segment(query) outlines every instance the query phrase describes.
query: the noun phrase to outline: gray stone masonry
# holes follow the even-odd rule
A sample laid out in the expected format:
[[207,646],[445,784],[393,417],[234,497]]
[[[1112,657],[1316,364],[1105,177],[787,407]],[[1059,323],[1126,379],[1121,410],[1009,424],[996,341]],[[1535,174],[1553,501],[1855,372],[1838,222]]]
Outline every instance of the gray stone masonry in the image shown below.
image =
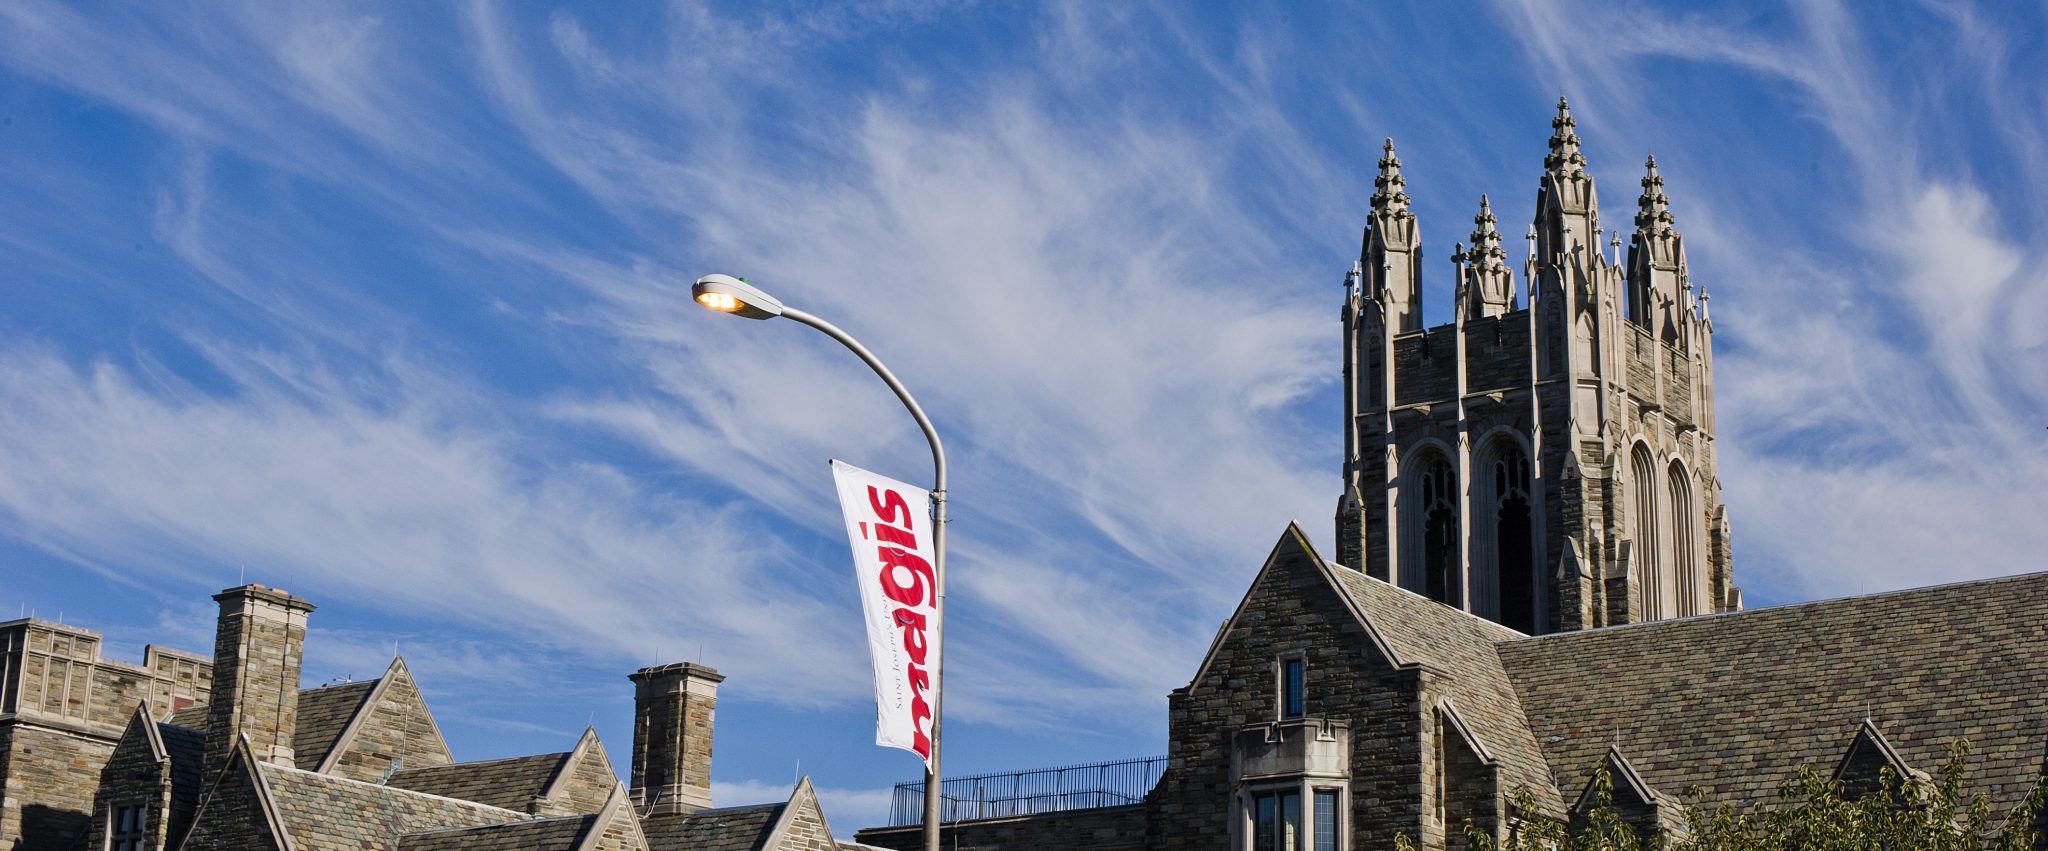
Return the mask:
[[256,759],[289,767],[294,765],[293,739],[307,617],[316,608],[304,599],[256,583],[226,590],[213,598],[221,605],[216,633],[213,698],[207,711],[204,777],[211,781],[223,766],[239,737],[248,736]]
[[677,663],[641,669],[628,677],[636,684],[634,742],[630,790],[631,803],[643,815],[684,813],[711,806],[710,773],[717,686],[725,678],[714,669],[694,663]]
[[211,687],[211,669],[205,657],[152,646],[146,647],[142,665],[101,658],[102,637],[98,632],[31,618],[0,623],[0,780],[0,848],[16,851],[65,848],[86,825],[101,771],[138,704],[146,703],[156,718],[207,701]]
[[[1433,326],[1421,320],[1418,225],[1389,139],[1358,259],[1344,283],[1345,454],[1336,521],[1338,562],[1418,593],[1435,583],[1430,565],[1450,565],[1439,599],[1532,635],[1738,609],[1718,476],[1712,382],[1712,325],[1690,279],[1685,251],[1654,163],[1647,165],[1626,258],[1603,251],[1600,207],[1570,111],[1560,102],[1530,229],[1526,260],[1518,274],[1509,268],[1491,207],[1484,200],[1468,250],[1451,249],[1454,316]],[[1595,468],[1609,478],[1597,486],[1574,479]],[[1649,474],[1639,477],[1629,460],[1640,452]],[[1450,469],[1448,486],[1429,473],[1440,464]],[[1519,463],[1527,472],[1502,476]]]

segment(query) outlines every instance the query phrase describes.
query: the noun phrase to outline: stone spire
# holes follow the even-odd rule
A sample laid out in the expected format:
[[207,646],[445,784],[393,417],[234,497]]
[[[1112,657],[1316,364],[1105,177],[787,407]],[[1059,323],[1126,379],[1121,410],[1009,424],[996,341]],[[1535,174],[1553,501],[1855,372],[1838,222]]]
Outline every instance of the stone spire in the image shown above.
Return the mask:
[[1586,161],[1580,149],[1580,140],[1575,129],[1575,119],[1571,116],[1567,100],[1561,96],[1557,106],[1557,116],[1552,120],[1553,134],[1548,141],[1549,151],[1545,159],[1545,171],[1564,176],[1576,176],[1584,174]]
[[1639,210],[1635,218],[1637,230],[1656,235],[1667,235],[1674,230],[1674,219],[1669,210],[1669,201],[1664,191],[1663,180],[1657,169],[1654,156],[1650,156],[1646,163],[1646,176],[1640,181],[1644,191],[1639,197]]
[[1405,180],[1401,173],[1401,162],[1396,154],[1393,140],[1387,137],[1383,146],[1383,157],[1377,162],[1380,170],[1375,180],[1375,192],[1371,199],[1372,210],[1376,214],[1406,214],[1409,208],[1410,197],[1405,190]]
[[1496,219],[1487,196],[1483,195],[1480,211],[1474,218],[1475,228],[1470,236],[1471,247],[1465,253],[1472,316],[1500,315],[1510,309],[1513,298],[1511,276]]
[[1505,255],[1500,234],[1497,229],[1497,218],[1491,210],[1489,197],[1483,194],[1480,211],[1474,218],[1475,228],[1470,236],[1472,247],[1467,255],[1474,268],[1487,269],[1505,268]]
[[1676,228],[1654,156],[1646,161],[1646,173],[1640,182],[1643,189],[1635,219],[1636,232],[1631,242],[1628,272],[1629,284],[1628,318],[1649,329],[1656,338],[1678,345],[1682,343],[1684,329],[1680,326],[1688,313],[1690,297],[1687,287],[1683,240]]
[[1366,276],[1362,290],[1364,298],[1378,304],[1385,311],[1383,327],[1393,334],[1421,330],[1421,302],[1419,286],[1419,247],[1416,215],[1411,209],[1399,158],[1396,154],[1393,141],[1390,137],[1385,141],[1360,254],[1360,264]]

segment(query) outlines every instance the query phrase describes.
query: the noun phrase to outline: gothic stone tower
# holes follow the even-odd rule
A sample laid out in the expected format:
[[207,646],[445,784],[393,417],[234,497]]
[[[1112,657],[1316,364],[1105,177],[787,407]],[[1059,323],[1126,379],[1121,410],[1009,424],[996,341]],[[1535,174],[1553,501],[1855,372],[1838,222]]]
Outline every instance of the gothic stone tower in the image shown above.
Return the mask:
[[1704,292],[1694,294],[1685,254],[1654,159],[1648,163],[1625,261],[1617,231],[1604,254],[1597,198],[1568,106],[1559,100],[1520,280],[1531,282],[1523,306],[1489,200],[1482,198],[1469,243],[1453,250],[1455,314],[1450,323],[1423,326],[1421,252],[1416,219],[1391,139],[1384,148],[1358,263],[1346,278],[1345,331],[1346,460],[1337,516],[1337,560],[1379,578],[1533,635],[1737,609],[1741,596],[1732,583],[1728,522],[1717,479],[1710,324]]

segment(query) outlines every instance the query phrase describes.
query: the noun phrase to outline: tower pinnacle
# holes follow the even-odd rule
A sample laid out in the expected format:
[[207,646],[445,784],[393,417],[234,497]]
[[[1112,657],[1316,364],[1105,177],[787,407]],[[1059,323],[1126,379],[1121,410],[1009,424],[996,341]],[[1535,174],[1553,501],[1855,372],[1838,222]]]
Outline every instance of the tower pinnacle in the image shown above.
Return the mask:
[[1376,193],[1370,198],[1374,214],[1392,213],[1397,214],[1408,212],[1410,197],[1405,190],[1405,180],[1401,173],[1401,162],[1396,154],[1393,140],[1388,138],[1384,141],[1382,158],[1378,161],[1379,173],[1375,180]]
[[1670,233],[1674,226],[1674,219],[1668,208],[1668,198],[1664,193],[1662,176],[1658,173],[1654,156],[1650,156],[1646,163],[1646,176],[1640,181],[1644,191],[1639,197],[1639,210],[1635,218],[1637,230],[1660,235]]
[[1467,301],[1463,306],[1469,317],[1494,316],[1511,310],[1515,299],[1511,272],[1506,262],[1506,255],[1489,198],[1483,194],[1479,213],[1474,218],[1475,228],[1470,236],[1471,247],[1463,253],[1465,279],[1461,288]]
[[1576,176],[1584,173],[1586,161],[1580,149],[1580,140],[1575,129],[1575,119],[1571,116],[1568,104],[1564,97],[1560,97],[1557,107],[1557,116],[1552,120],[1553,134],[1548,141],[1549,151],[1545,159],[1545,168],[1549,172],[1566,176]]
[[1505,269],[1505,255],[1500,234],[1497,229],[1497,218],[1491,209],[1489,197],[1483,194],[1480,212],[1474,218],[1475,228],[1470,237],[1472,246],[1467,255],[1473,267],[1482,270]]

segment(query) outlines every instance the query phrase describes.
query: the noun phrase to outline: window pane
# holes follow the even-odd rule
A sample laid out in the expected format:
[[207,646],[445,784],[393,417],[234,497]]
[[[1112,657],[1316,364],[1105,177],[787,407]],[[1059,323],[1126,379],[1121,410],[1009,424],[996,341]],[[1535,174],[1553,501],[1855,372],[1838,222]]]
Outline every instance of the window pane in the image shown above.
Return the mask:
[[1302,823],[1301,800],[1299,793],[1284,793],[1279,796],[1280,800],[1279,807],[1282,833],[1280,851],[1303,851],[1302,840]]
[[1261,794],[1254,797],[1254,837],[1253,846],[1256,851],[1273,851],[1275,844],[1275,796],[1271,794]]
[[1314,851],[1338,851],[1338,791],[1320,789],[1315,791],[1314,806]]
[[1304,659],[1289,659],[1284,662],[1282,715],[1286,718],[1300,717],[1304,710]]

